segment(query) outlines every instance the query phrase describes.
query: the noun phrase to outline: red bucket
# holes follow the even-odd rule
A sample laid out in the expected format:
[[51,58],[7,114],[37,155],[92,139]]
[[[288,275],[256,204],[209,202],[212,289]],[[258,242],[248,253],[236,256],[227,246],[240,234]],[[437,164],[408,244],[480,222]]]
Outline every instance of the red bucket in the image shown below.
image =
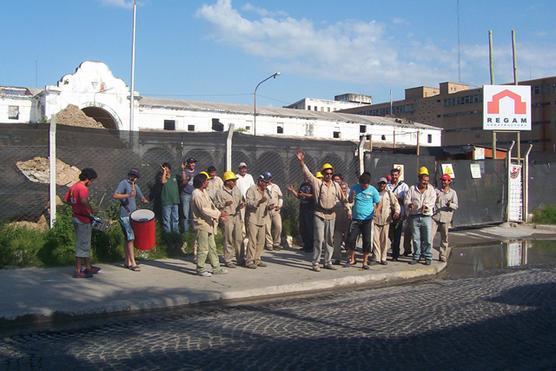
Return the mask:
[[144,250],[149,250],[155,247],[156,243],[155,220],[155,215],[153,211],[146,209],[138,209],[130,214],[131,223],[135,236],[134,245],[137,249]]

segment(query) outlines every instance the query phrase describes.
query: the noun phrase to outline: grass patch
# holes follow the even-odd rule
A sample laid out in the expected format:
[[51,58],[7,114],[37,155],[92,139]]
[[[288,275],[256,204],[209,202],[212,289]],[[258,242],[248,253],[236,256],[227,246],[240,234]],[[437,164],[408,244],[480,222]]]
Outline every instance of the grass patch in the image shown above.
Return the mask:
[[550,205],[540,209],[535,209],[533,212],[533,222],[539,224],[556,224],[556,205]]

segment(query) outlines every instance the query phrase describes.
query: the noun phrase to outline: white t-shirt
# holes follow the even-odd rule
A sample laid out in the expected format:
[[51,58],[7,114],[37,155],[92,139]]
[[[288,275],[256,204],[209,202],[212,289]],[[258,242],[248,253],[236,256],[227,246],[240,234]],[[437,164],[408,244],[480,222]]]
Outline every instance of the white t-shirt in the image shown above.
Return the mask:
[[246,174],[242,177],[239,173],[235,175],[238,177],[238,178],[236,183],[243,196],[245,197],[246,193],[249,188],[250,187],[255,184],[253,177],[249,174]]

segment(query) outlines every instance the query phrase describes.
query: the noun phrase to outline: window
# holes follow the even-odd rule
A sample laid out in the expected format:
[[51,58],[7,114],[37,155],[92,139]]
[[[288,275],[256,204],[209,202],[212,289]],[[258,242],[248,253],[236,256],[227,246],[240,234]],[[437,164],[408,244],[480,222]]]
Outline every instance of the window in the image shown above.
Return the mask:
[[337,138],[336,139],[340,138],[340,132],[338,131],[333,131],[333,138]]
[[251,129],[251,126],[247,126],[244,128],[248,131],[252,130]]
[[381,138],[381,140],[384,140],[382,141],[386,140],[386,136],[384,135],[382,135]]
[[175,130],[175,120],[164,120],[164,130]]
[[190,124],[187,126],[187,130],[190,131],[195,131],[195,125]]
[[366,125],[360,125],[360,133],[366,133],[367,129]]
[[278,125],[276,129],[277,133],[278,134],[282,134],[284,133],[284,129],[283,126]]
[[15,106],[12,105],[8,106],[8,119],[12,119],[16,120],[19,119],[19,106]]
[[328,113],[329,112],[331,111],[329,106],[327,109]]
[[428,144],[432,143],[432,134],[428,134],[427,137],[427,143],[430,143]]
[[307,107],[308,110],[311,110],[311,106],[309,104]]
[[314,111],[318,111],[318,107],[316,106],[314,106]]

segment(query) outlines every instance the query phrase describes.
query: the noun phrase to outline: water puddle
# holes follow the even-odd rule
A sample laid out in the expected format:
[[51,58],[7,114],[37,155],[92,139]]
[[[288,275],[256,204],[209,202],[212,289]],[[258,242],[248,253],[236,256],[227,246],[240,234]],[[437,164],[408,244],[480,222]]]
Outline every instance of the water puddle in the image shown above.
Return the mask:
[[536,267],[550,267],[556,266],[556,241],[520,240],[515,241],[501,242],[496,244],[468,247],[459,247],[453,249],[445,272],[442,278],[451,279],[455,279],[505,273],[511,270],[526,269]]

